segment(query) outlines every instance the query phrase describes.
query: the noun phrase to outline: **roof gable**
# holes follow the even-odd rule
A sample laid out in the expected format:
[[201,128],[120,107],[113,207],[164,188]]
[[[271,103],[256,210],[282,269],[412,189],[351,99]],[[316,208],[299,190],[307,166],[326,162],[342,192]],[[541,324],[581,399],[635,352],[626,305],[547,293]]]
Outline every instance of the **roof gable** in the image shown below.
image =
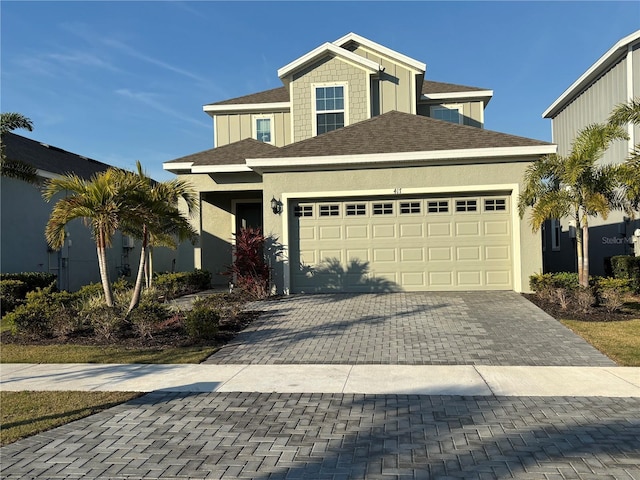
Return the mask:
[[372,41],[355,33],[351,32],[333,42],[333,45],[344,48],[347,45],[352,42],[374,51],[413,68],[423,73],[426,71],[426,64]]

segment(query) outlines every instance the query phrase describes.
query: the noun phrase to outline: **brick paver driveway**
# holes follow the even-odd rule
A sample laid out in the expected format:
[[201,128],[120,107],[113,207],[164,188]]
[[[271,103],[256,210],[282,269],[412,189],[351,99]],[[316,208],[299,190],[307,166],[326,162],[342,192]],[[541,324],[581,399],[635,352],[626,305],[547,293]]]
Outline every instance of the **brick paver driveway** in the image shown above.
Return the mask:
[[231,343],[211,357],[206,363],[259,364],[339,364],[486,365],[608,366],[615,364],[583,340],[515,292],[422,293],[297,295],[254,304],[253,309],[264,311],[263,315]]
[[[450,396],[250,393],[155,393],[0,449],[1,478],[94,479],[297,479],[434,479],[457,478],[482,479],[640,479],[640,398]],[[493,293],[296,296],[254,305],[265,312],[237,342],[209,359],[215,363],[455,363],[513,365],[608,365],[612,363],[514,292]]]

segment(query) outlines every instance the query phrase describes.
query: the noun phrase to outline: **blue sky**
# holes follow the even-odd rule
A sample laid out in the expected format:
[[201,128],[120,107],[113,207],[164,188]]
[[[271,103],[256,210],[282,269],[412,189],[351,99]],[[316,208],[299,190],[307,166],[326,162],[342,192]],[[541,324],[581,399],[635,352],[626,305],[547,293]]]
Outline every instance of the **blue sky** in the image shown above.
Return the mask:
[[323,43],[352,31],[427,64],[426,79],[494,89],[494,96],[485,112],[486,128],[551,141],[550,121],[541,118],[541,113],[597,59],[623,37],[640,28],[640,2],[219,2],[127,1],[15,2],[1,1],[0,110],[20,112],[34,120],[34,132],[15,132],[110,164],[133,170],[138,159],[152,177],[161,180],[174,177],[161,169],[163,162],[213,147],[212,121],[201,109],[205,104],[281,86],[276,70]]

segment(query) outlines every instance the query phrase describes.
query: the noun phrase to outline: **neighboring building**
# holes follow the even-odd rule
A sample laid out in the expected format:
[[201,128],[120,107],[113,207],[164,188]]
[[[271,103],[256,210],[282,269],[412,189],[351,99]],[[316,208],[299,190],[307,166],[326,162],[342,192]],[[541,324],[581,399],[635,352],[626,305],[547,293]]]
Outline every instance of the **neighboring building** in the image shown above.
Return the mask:
[[[58,288],[73,291],[88,283],[100,281],[95,243],[88,228],[80,219],[70,222],[67,227],[68,238],[63,248],[55,251],[48,247],[44,234],[45,228],[55,201],[48,203],[42,199],[41,186],[10,178],[0,177],[1,187],[1,217],[0,244],[1,256],[0,271],[4,273],[29,272],[51,272],[58,276]],[[7,158],[24,161],[34,166],[42,180],[58,177],[67,173],[73,173],[85,179],[110,167],[106,164],[42,143],[8,132],[3,138]],[[112,280],[124,276],[130,279],[135,278],[140,252],[140,244],[118,232],[114,237],[113,246],[108,251],[108,260]],[[154,259],[154,265],[158,271],[171,269],[173,252],[162,249]]]
[[195,251],[194,265],[218,274],[214,279],[221,284],[229,280],[221,274],[232,261],[233,234],[244,226],[262,226],[282,255],[269,254],[274,271],[274,285],[278,292],[420,290],[528,290],[528,276],[542,269],[540,239],[517,214],[517,199],[525,169],[541,155],[556,152],[555,144],[484,130],[484,110],[494,93],[490,90],[425,80],[425,64],[352,33],[332,43],[326,43],[277,70],[283,87],[203,106],[213,119],[215,148],[164,163],[164,168],[190,180],[200,192],[200,245]]
[[[579,131],[590,124],[606,122],[615,106],[640,97],[640,29],[618,42],[602,56],[545,110],[542,117],[551,119],[553,142],[558,145],[558,154],[565,155],[569,153],[573,140]],[[635,231],[640,227],[640,220],[632,221],[621,212],[613,212],[606,221],[599,217],[590,219],[589,242],[590,272],[594,275],[605,275],[605,265],[610,257],[617,255],[632,254],[634,249],[631,243]],[[545,237],[544,267],[548,271],[577,271],[574,224],[567,219],[546,224]],[[629,141],[615,141],[601,160],[606,163],[618,163],[627,158],[634,145],[640,141],[640,126],[628,125]]]

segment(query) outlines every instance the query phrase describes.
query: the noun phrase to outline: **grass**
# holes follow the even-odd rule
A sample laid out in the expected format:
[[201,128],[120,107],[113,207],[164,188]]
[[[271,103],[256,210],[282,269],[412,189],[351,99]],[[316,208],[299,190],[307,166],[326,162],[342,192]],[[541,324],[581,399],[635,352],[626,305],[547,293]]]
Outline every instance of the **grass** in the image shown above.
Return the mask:
[[1,412],[0,433],[0,445],[6,445],[28,436],[33,435],[90,415],[140,396],[140,393],[130,392],[12,392],[0,391]]
[[640,366],[640,319],[623,321],[593,322],[587,322],[572,320],[560,320],[562,323],[617,363],[623,366]]
[[0,350],[0,363],[133,363],[156,364],[171,364],[200,363],[216,351],[218,347],[179,347],[159,349],[148,348],[144,349],[135,349],[116,346],[50,345],[34,345],[4,344]]

